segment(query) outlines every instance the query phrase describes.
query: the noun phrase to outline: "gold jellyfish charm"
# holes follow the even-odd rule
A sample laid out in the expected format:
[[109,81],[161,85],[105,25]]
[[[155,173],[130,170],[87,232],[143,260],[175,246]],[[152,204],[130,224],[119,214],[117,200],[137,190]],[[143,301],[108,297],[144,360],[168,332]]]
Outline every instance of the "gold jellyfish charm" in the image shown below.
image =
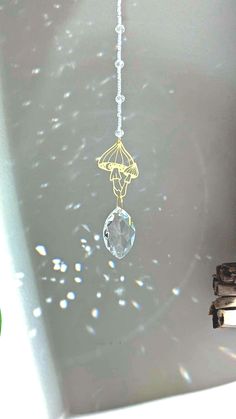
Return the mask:
[[138,177],[139,173],[137,165],[132,157],[125,148],[120,138],[119,137],[115,144],[106,151],[101,157],[97,159],[99,168],[110,172],[110,180],[113,186],[113,191],[117,199],[117,206],[108,217],[104,224],[103,235],[105,245],[112,254],[119,259],[123,258],[129,251],[133,245],[135,237],[135,228],[130,216],[123,208],[123,200],[126,195],[128,186],[131,182],[131,180]]
[[134,160],[131,156],[127,151],[124,146],[121,139],[118,139],[115,144],[106,151],[98,160],[98,167],[102,169],[110,172],[110,180],[113,184],[113,191],[117,199],[117,206],[123,206],[123,199],[126,195],[127,191],[127,187],[131,180],[137,178],[139,173],[137,165]]

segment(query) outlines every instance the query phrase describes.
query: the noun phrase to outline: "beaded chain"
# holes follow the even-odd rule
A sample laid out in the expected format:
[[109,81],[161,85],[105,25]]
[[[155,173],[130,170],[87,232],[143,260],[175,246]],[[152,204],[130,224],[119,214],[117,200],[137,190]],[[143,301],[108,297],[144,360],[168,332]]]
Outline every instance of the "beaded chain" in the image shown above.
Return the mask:
[[122,93],[122,78],[121,76],[124,65],[124,61],[122,59],[122,47],[123,33],[125,32],[125,28],[122,22],[122,0],[117,0],[117,24],[115,28],[117,35],[117,46],[116,44],[117,51],[117,55],[115,63],[115,66],[117,70],[117,94],[115,99],[117,104],[117,128],[115,132],[116,137],[119,138],[123,137],[124,133],[122,126],[122,105],[125,100],[125,96]]

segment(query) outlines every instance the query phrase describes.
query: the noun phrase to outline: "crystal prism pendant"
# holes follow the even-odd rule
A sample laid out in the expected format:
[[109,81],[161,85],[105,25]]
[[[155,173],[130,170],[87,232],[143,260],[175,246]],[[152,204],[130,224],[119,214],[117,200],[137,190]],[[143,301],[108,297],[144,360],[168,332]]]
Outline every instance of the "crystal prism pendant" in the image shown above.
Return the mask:
[[117,206],[109,215],[106,220],[104,225],[103,232],[103,236],[106,248],[110,251],[112,255],[119,259],[121,259],[128,254],[132,247],[135,239],[135,228],[130,216],[125,210]]

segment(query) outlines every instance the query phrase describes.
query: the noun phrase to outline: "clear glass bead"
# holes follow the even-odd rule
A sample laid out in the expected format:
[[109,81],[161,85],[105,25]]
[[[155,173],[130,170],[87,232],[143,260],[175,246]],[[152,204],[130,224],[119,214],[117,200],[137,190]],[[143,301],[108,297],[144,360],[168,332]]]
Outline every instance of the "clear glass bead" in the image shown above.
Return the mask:
[[117,103],[123,103],[125,100],[125,96],[123,95],[117,95],[115,100],[116,100]]
[[122,60],[116,60],[115,63],[115,67],[118,68],[123,68],[124,66],[124,61]]
[[118,138],[122,138],[124,135],[124,131],[121,129],[117,129],[115,132],[115,136]]
[[134,243],[135,237],[135,228],[130,216],[123,208],[117,207],[109,215],[105,222],[104,226],[103,233],[104,242],[106,247],[116,258],[121,259],[130,251]]
[[118,24],[115,29],[116,32],[119,33],[124,33],[125,32],[125,28],[124,25],[122,25]]

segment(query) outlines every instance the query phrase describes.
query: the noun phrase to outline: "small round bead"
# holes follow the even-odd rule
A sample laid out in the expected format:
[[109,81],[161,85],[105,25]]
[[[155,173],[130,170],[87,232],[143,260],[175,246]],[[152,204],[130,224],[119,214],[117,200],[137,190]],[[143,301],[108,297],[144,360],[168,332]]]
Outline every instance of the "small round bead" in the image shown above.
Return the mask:
[[125,96],[123,95],[117,95],[115,99],[117,103],[123,103],[125,100]]
[[125,28],[124,25],[122,25],[118,24],[115,29],[116,32],[119,33],[124,33],[125,32]]
[[115,136],[119,138],[123,137],[124,135],[124,131],[121,129],[117,129],[115,132]]
[[115,67],[118,68],[123,68],[124,66],[124,61],[122,60],[116,60],[115,63]]

